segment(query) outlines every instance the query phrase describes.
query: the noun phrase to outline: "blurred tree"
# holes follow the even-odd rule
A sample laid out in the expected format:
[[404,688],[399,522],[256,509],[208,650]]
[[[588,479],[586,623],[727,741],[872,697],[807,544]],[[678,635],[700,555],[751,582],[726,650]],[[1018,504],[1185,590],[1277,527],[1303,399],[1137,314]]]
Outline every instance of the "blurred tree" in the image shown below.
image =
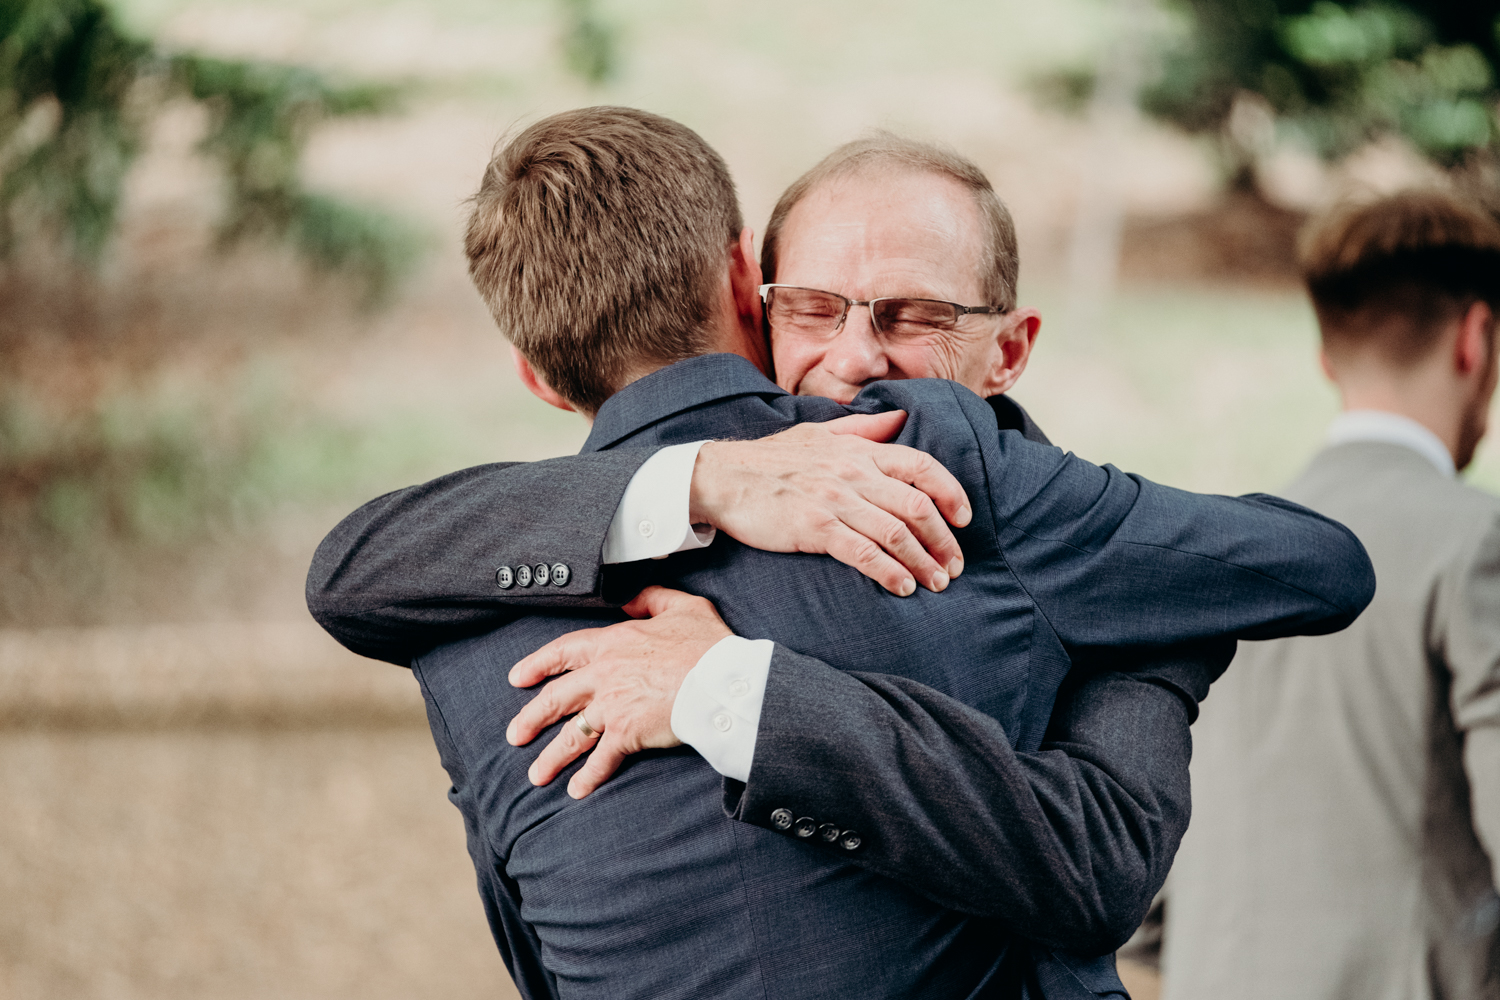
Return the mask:
[[1500,141],[1495,114],[1500,46],[1500,0],[1431,0],[1336,3],[1325,0],[1169,0],[1185,15],[1188,31],[1180,44],[1166,52],[1158,79],[1141,94],[1146,112],[1194,132],[1215,137],[1232,188],[1257,192],[1256,160],[1271,129],[1293,134],[1322,157],[1333,161],[1381,134],[1400,135],[1431,160],[1447,169],[1478,171],[1493,163]]
[[114,231],[123,182],[153,115],[168,101],[185,97],[206,107],[211,123],[200,148],[221,169],[227,197],[218,232],[224,246],[252,236],[288,240],[313,267],[354,274],[372,296],[383,296],[413,260],[418,242],[411,227],[389,215],[304,190],[298,164],[313,125],[328,118],[388,110],[396,97],[392,87],[339,87],[308,68],[164,52],[149,42],[128,36],[103,0],[0,0],[0,256],[15,254],[21,232],[42,228],[62,237],[78,260],[96,261]]
[[616,73],[618,62],[616,30],[598,16],[595,0],[561,0],[565,17],[562,45],[564,59],[569,69],[590,85],[596,86],[606,81]]

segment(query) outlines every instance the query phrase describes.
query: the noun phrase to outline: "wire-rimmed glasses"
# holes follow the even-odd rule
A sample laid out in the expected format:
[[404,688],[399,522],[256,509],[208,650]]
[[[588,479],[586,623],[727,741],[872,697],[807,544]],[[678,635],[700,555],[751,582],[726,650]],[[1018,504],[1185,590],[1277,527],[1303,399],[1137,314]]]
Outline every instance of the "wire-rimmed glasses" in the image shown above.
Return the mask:
[[899,342],[916,342],[955,329],[963,317],[973,314],[1003,315],[1007,310],[991,306],[966,306],[952,302],[923,298],[881,297],[870,300],[853,300],[836,293],[784,284],[770,283],[759,287],[769,325],[775,330],[810,339],[828,339],[837,334],[844,324],[851,308],[862,305],[869,308],[873,327],[878,335]]

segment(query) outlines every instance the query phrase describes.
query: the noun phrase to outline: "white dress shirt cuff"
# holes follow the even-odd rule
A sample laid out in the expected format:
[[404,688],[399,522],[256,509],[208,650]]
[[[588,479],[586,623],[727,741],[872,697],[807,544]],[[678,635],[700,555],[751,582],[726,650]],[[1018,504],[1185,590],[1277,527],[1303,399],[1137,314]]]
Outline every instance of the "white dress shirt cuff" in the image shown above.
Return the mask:
[[689,519],[691,481],[698,451],[706,441],[664,447],[640,466],[629,483],[605,538],[602,563],[613,564],[665,557],[673,553],[707,547],[716,535],[716,529],[707,525],[692,525]]
[[720,774],[746,783],[753,761],[758,726],[774,645],[771,640],[750,640],[730,635],[712,646],[685,677],[672,706],[671,727],[678,738],[698,752]]

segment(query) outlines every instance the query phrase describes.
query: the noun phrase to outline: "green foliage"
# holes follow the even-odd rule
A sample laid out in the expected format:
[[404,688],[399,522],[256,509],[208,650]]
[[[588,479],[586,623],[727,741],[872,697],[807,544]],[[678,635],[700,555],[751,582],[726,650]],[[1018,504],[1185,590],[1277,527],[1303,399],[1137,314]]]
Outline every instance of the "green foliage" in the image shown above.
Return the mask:
[[29,195],[34,210],[61,223],[83,254],[96,255],[113,229],[121,183],[141,143],[141,123],[129,105],[135,82],[152,63],[151,47],[123,36],[110,11],[95,0],[5,0],[0,6],[0,211],[0,249],[10,250],[14,241],[8,211],[18,200]]
[[91,545],[143,543],[178,547],[242,531],[280,504],[343,499],[353,483],[363,485],[371,467],[383,472],[400,460],[372,452],[372,436],[320,415],[277,380],[255,372],[235,383],[172,391],[156,387],[108,395],[83,410],[63,415],[41,400],[13,388],[0,394],[0,536],[13,544],[85,550]]
[[618,60],[615,29],[600,19],[596,11],[594,0],[561,0],[564,9],[565,21],[562,44],[564,60],[569,69],[589,84],[597,86],[615,75]]
[[168,53],[127,35],[102,0],[0,0],[0,252],[15,253],[21,216],[34,218],[63,235],[79,259],[96,261],[113,233],[124,177],[139,149],[150,116],[169,100],[185,97],[207,107],[211,124],[200,148],[218,165],[226,184],[225,206],[218,230],[225,247],[248,237],[289,240],[311,266],[354,274],[376,296],[385,293],[413,260],[419,244],[409,226],[379,212],[306,192],[300,181],[299,162],[314,125],[331,118],[388,111],[398,96],[392,87],[336,86],[309,68]]
[[1500,0],[1439,0],[1418,3],[1378,2],[1338,4],[1327,0],[1175,0],[1190,26],[1186,40],[1165,56],[1160,77],[1142,96],[1143,108],[1190,131],[1218,134],[1234,167],[1245,169],[1248,153],[1226,129],[1237,97],[1246,92],[1264,97],[1283,129],[1296,134],[1323,157],[1334,160],[1381,134],[1399,134],[1434,161],[1449,168],[1494,151],[1500,143],[1496,119],[1496,66],[1500,64]]
[[210,126],[200,148],[219,163],[228,189],[227,207],[219,228],[222,243],[231,244],[249,236],[287,237],[309,264],[321,270],[342,272],[359,278],[373,298],[386,294],[414,261],[421,241],[411,227],[386,213],[305,191],[299,180],[299,160],[314,125],[331,117],[385,112],[393,107],[398,95],[392,87],[336,87],[306,68],[178,55],[171,60],[171,77],[178,88],[210,109]]

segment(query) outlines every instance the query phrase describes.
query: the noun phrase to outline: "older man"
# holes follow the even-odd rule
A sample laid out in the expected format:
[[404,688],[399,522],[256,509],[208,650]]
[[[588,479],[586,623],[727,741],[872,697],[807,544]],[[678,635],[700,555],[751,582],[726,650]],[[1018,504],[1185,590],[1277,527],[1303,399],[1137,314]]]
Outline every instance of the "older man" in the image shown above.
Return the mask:
[[[1026,959],[1018,951],[997,950],[992,931],[984,931],[984,923],[959,919],[957,923],[939,913],[923,917],[925,903],[891,894],[879,884],[833,875],[851,861],[918,887],[928,900],[969,914],[990,912],[1010,930],[1022,930],[1035,939],[1101,951],[1120,937],[1119,911],[1129,910],[1125,925],[1149,896],[1156,862],[1165,841],[1168,856],[1182,822],[1181,764],[1185,763],[1184,739],[1195,696],[1211,676],[1214,669],[1168,662],[1125,679],[1102,674],[1086,681],[1065,714],[1061,732],[1076,739],[1073,756],[1038,754],[1024,760],[1010,747],[1017,739],[1035,746],[1041,731],[1021,711],[1021,702],[994,701],[985,676],[999,677],[1003,671],[965,675],[981,682],[979,690],[958,675],[947,674],[969,698],[970,706],[925,687],[900,680],[847,674],[787,651],[768,649],[772,644],[746,644],[764,651],[765,662],[746,667],[757,651],[743,648],[737,652],[740,665],[725,668],[723,655],[714,656],[726,697],[739,700],[731,708],[760,716],[736,726],[725,710],[710,715],[709,729],[758,731],[760,736],[731,754],[720,769],[743,768],[749,783],[732,782],[727,788],[740,796],[741,817],[769,830],[784,833],[783,843],[797,844],[800,837],[808,848],[842,853],[826,862],[809,853],[776,854],[771,842],[746,834],[739,880],[749,877],[761,888],[751,894],[746,931],[779,957],[753,976],[765,989],[766,976],[776,979],[778,990],[798,989],[813,995],[914,988],[924,975],[957,979],[939,990],[963,982],[965,992],[995,988],[1002,981],[1059,994],[1117,988],[1106,966]],[[553,989],[586,991],[585,983],[599,973],[599,949],[606,940],[619,944],[620,924],[606,916],[620,910],[622,898],[629,894],[620,881],[621,870],[644,864],[670,864],[656,851],[630,851],[618,843],[621,835],[638,840],[643,834],[627,819],[633,795],[636,805],[651,805],[649,776],[659,770],[654,762],[630,770],[625,790],[597,810],[559,810],[555,799],[525,799],[500,794],[512,777],[516,759],[497,752],[493,742],[474,738],[487,727],[482,710],[476,717],[475,699],[459,693],[480,684],[480,709],[493,704],[525,704],[494,688],[493,670],[475,672],[476,658],[524,642],[535,628],[568,632],[570,626],[528,625],[544,619],[527,619],[475,642],[455,645],[422,658],[421,671],[440,745],[470,825],[471,846],[488,887],[498,934],[513,958],[517,953],[534,957],[534,962],[512,962],[525,990],[540,993]],[[1205,629],[1181,618],[1182,601],[1173,595],[1180,574],[1202,581],[1198,554],[1182,549],[1180,543],[1193,535],[1173,505],[1181,505],[1159,489],[1139,482],[1133,488],[1112,472],[1099,483],[1112,483],[1096,499],[1101,508],[1116,508],[1119,515],[1133,520],[1095,526],[1103,532],[1092,541],[1075,533],[1090,521],[1071,516],[1073,542],[1061,549],[1042,532],[1024,530],[1020,521],[1057,515],[1053,501],[1043,502],[1023,516],[1006,516],[1007,556],[1014,566],[1034,566],[1046,561],[1039,547],[1053,546],[1061,565],[1099,565],[1090,553],[1095,547],[1107,557],[1125,556],[1124,567],[1141,555],[1129,549],[1134,538],[1158,552],[1177,552],[1189,561],[1166,555],[1156,626],[1138,616],[1154,602],[1148,595],[1143,603],[1138,578],[1109,577],[1111,586],[1121,587],[1111,601],[1098,591],[1099,578],[1082,569],[1076,580],[1081,602],[1092,592],[1102,598],[1090,610],[1067,613],[1065,600],[1045,599],[1056,611],[1030,639],[997,643],[997,648],[1016,652],[1029,645],[1035,668],[1046,661],[1053,635],[1067,638],[1075,653],[1093,646],[1139,642],[1140,636],[1155,634],[1160,640],[1336,627],[1366,598],[1358,551],[1349,548],[1346,537],[1325,523],[1322,528],[1285,506],[1255,514],[1215,501],[1214,523],[1244,526],[1262,515],[1315,548],[1324,548],[1330,558],[1327,565],[1303,552],[1272,552],[1261,548],[1256,577],[1237,578],[1241,582],[1230,590],[1244,590],[1244,608],[1226,599],[1225,587],[1217,585],[1193,591],[1191,605],[1205,599],[1223,616],[1220,627]],[[373,503],[352,518],[326,542],[310,579],[310,602],[336,630],[362,649],[372,649],[371,637],[395,634],[445,618],[464,627],[501,620],[492,592],[476,593],[472,571],[424,568],[437,551],[451,551],[457,538],[466,551],[483,551],[489,528],[464,521],[479,510],[506,512],[507,507],[490,505],[499,496],[514,502],[519,494],[498,482],[514,470],[481,469]],[[1000,347],[994,353],[1014,371],[999,377],[1001,389],[1019,373],[1036,319],[1022,314],[1018,322],[1006,316],[1007,302],[987,288],[963,288],[976,279],[972,266],[968,275],[952,278],[933,268],[925,275],[930,281],[950,283],[918,288],[919,280],[907,280],[900,299],[851,301],[813,288],[788,287],[790,282],[765,289],[775,329],[778,315],[806,340],[836,340],[850,326],[851,309],[869,311],[870,337],[908,347],[907,340],[925,337],[932,343],[934,363],[965,357],[980,348],[991,338],[1022,349]],[[662,431],[707,406],[722,407],[738,398],[749,402],[732,404],[763,427],[786,422],[767,413],[833,413],[826,401],[810,409],[790,405],[795,398],[760,388],[738,370],[713,356],[669,367],[644,376],[666,359],[637,357],[623,368],[627,380],[638,378],[600,408],[590,447],[656,442],[683,436],[684,427]],[[960,160],[955,174],[951,158],[912,145],[870,149],[872,157],[858,156],[824,179],[835,188],[862,173],[932,176],[939,190],[928,202],[929,210],[947,208],[947,219],[960,227],[925,249],[965,240],[971,250],[981,241],[984,223],[972,217],[988,185]],[[654,596],[639,605],[660,613],[653,621],[630,626],[628,645],[644,633],[658,649],[674,646],[697,649],[683,669],[674,670],[676,663],[659,662],[654,681],[675,680],[688,672],[711,686],[716,682],[704,645],[721,651],[741,640],[721,637],[727,630],[701,603]],[[818,603],[840,592],[817,583],[827,571],[822,565],[778,570],[757,569],[749,550],[729,550],[738,567],[749,567],[764,583],[750,586],[749,605],[727,583],[723,569],[705,565],[696,579],[738,609],[728,617],[754,622],[757,597],[798,592],[813,580],[813,588],[801,597],[802,614],[812,623],[828,616]],[[552,171],[558,162],[570,162],[588,182],[609,188],[601,176],[629,178],[667,170],[665,162],[648,170],[590,130],[605,126],[606,133],[621,124],[605,113],[600,120],[580,120],[586,142],[544,144],[524,158],[538,170]],[[867,663],[885,642],[897,642],[888,651],[902,661],[901,668],[915,667],[922,654],[900,652],[921,631],[921,603],[911,605],[915,617],[909,631],[890,633],[891,622],[869,619],[863,635],[845,632],[833,637],[802,632],[802,641],[836,661]],[[541,579],[552,582],[562,577],[555,602],[600,600],[598,557],[584,553],[578,567],[544,561],[539,572],[531,569],[531,557],[521,567],[506,564],[497,571],[486,569],[483,577],[497,590],[507,592]],[[716,910],[705,901],[723,893],[693,882],[692,902],[661,908],[665,911],[648,918],[636,911],[635,924],[695,928],[713,944],[690,971],[720,967],[733,929],[722,922],[705,923]],[[471,227],[471,258],[483,288],[491,275],[499,285],[522,274],[535,283],[532,292],[550,287],[543,277],[551,265],[535,239],[521,242],[533,256],[524,269],[505,264],[505,254],[492,252],[492,244],[504,243],[507,234]],[[538,394],[586,408],[596,405],[574,367],[556,367],[544,348],[522,346],[519,368]],[[861,773],[874,759],[869,754],[894,758],[895,777],[887,785],[907,797],[891,809],[888,795],[877,788],[862,797],[863,789],[832,797],[827,810],[795,816],[820,793],[826,794],[829,775]],[[809,786],[807,796],[774,808],[750,805],[758,774],[776,768],[777,752],[787,751],[792,770],[805,776],[825,764],[821,789]],[[555,843],[560,826],[593,844],[596,853],[608,842],[613,860],[602,859],[603,869],[591,878],[586,863],[540,878],[538,842],[550,839]],[[712,311],[716,316],[754,314],[753,299],[745,298],[749,241],[742,237],[731,259],[729,278]],[[591,698],[601,709],[591,724],[586,714],[579,714],[577,727],[566,727],[574,750],[603,727],[607,739],[630,728],[627,712],[616,713],[609,698]],[[825,729],[859,738],[884,733],[884,745],[853,746],[852,767],[841,767],[835,747],[820,763],[799,758],[798,748],[815,747],[829,736]],[[1279,573],[1330,595],[1334,606],[1304,596],[1279,598],[1286,606],[1270,609],[1256,593],[1261,581]],[[665,795],[667,785],[654,785],[665,813],[656,812],[657,826],[672,834],[685,819],[684,810],[699,807],[678,794]],[[1031,452],[1016,444],[1015,461],[991,467],[994,478],[1017,474],[1017,484],[1037,461],[1055,462],[1057,453],[1042,449]],[[940,648],[969,639],[967,632],[940,629],[925,639],[940,670],[925,675],[935,681],[959,660],[945,660]],[[646,879],[644,885],[656,884],[659,902],[680,897],[702,866],[676,870],[672,879]],[[1109,768],[1088,760],[1096,747],[1113,745],[1125,762],[1123,784]],[[577,680],[590,674],[580,671],[547,687],[533,705],[550,702],[550,710],[562,707],[557,692],[570,687],[577,694]],[[1079,496],[1060,466],[1056,476],[1045,476],[1039,497]],[[983,480],[973,480],[973,461],[966,476],[974,501],[988,506],[999,503],[1002,509],[1029,495],[974,497],[975,490],[991,492]],[[593,885],[594,936],[582,932],[580,906],[584,899],[566,887]],[[975,338],[979,348],[954,349],[955,337],[977,328],[966,317],[987,317],[992,334]],[[754,338],[740,336],[723,341],[725,327],[718,319],[713,325],[726,348],[751,358],[760,357]],[[925,612],[945,620],[952,612],[991,606],[997,612],[1004,603],[960,604],[960,594],[950,604],[930,604]],[[711,159],[691,142],[663,143],[662,153],[690,161]],[[693,503],[681,502],[684,525],[689,506],[701,509],[703,496],[717,510],[714,490],[694,476]],[[557,216],[572,224],[589,205],[617,204],[629,198],[617,191]],[[1150,774],[1130,773],[1138,755],[1161,751],[1165,775],[1155,773],[1155,767],[1141,768]],[[796,885],[799,877],[825,883],[815,896],[785,895],[788,884]],[[795,713],[823,703],[828,711],[812,726],[796,724]],[[852,260],[849,281],[879,280],[881,265],[863,268]],[[994,578],[997,562],[977,562],[969,575],[980,585]],[[823,963],[826,976],[809,981],[787,979],[797,969]],[[987,895],[976,891],[964,871],[981,871],[997,890]],[[868,849],[845,817],[861,813],[874,823],[867,827]],[[857,948],[833,930],[861,926],[869,939]],[[1052,593],[1067,588],[1067,579],[1033,578],[1037,588]],[[544,719],[517,720],[515,740],[523,741]],[[964,536],[986,551],[986,519]],[[1014,296],[1013,236],[1008,281],[1001,281],[1001,295]],[[629,327],[630,311],[612,313],[611,329]],[[631,207],[631,223],[651,214],[649,201]],[[869,602],[846,582],[841,587],[855,607]],[[694,838],[720,836],[701,823],[688,825]],[[964,441],[949,434],[934,439],[931,446],[949,448]],[[681,700],[670,682],[659,704],[674,706]],[[1106,495],[1148,498],[1119,508],[1114,500],[1105,501]],[[781,627],[789,632],[798,631],[800,620],[781,613]],[[1010,718],[1018,727],[1010,736],[995,725],[996,718]],[[672,190],[692,191],[697,186],[690,171]],[[912,383],[911,399],[921,400],[924,386],[941,386],[945,383]],[[868,231],[863,244],[878,251],[887,244]],[[599,224],[611,231],[618,228],[621,208]],[[543,782],[550,764],[537,760],[532,777]],[[950,581],[935,574],[926,577],[933,589],[944,589]],[[643,946],[667,948],[671,942],[649,937],[637,943]],[[589,304],[591,296],[558,296],[559,302]],[[875,982],[860,973],[883,971],[895,980]],[[783,705],[788,690],[802,691],[797,705]],[[660,975],[674,976],[688,973],[672,966],[653,970]],[[897,605],[889,606],[885,618],[906,620]],[[617,464],[595,463],[619,481]],[[501,319],[508,333],[515,333],[517,316]],[[655,739],[648,726],[637,731],[646,745]],[[994,626],[972,618],[969,628],[984,631]],[[613,968],[630,961],[625,952],[615,952]],[[725,975],[738,975],[748,966],[730,963]],[[947,291],[964,299],[940,300],[927,297]],[[983,442],[994,428],[969,430]],[[1211,557],[1228,566],[1233,560],[1226,551]],[[530,668],[545,669],[546,657],[533,657]],[[793,731],[778,735],[774,728],[791,720]],[[606,551],[618,541],[618,531],[601,543]],[[1120,620],[1118,610],[1129,605],[1132,621]],[[1165,702],[1147,693],[1168,687]],[[538,801],[551,803],[529,821]],[[711,866],[721,880],[729,874],[722,865]],[[1006,232],[984,245],[1005,245]],[[981,184],[965,187],[965,176],[977,176]],[[1254,551],[1258,544],[1252,537],[1238,539]],[[479,554],[478,560],[493,567],[493,555]],[[853,907],[840,907],[831,902],[853,893],[845,902]],[[1167,786],[1166,797],[1157,795],[1157,780]],[[733,993],[739,988],[720,983],[720,992]],[[1000,407],[1011,419],[1020,420],[1009,406]],[[780,859],[770,870],[763,870],[772,855]],[[914,418],[929,419],[925,409],[914,411]],[[1185,695],[1170,687],[1174,682],[1187,687]],[[695,296],[715,283],[695,285]],[[673,259],[665,250],[653,247],[661,258]],[[526,684],[524,664],[515,678]],[[548,242],[547,230],[538,231],[536,238]],[[669,543],[683,536],[665,531]],[[454,562],[472,564],[475,560],[459,556]],[[969,519],[960,513],[952,518],[959,524]],[[768,447],[787,450],[786,440]],[[620,671],[597,671],[594,674],[616,676]],[[584,181],[558,181],[559,188]],[[543,487],[545,480],[534,478],[527,482]],[[568,474],[553,466],[555,479]],[[910,592],[910,585],[894,587],[897,592]],[[654,535],[656,521],[644,518]],[[587,573],[586,585],[572,582]],[[675,742],[675,735],[667,728],[667,742]],[[922,159],[923,167],[913,169],[913,160]],[[806,910],[805,914],[767,904]],[[633,516],[623,520],[635,527],[638,523]],[[809,915],[818,918],[801,930]],[[566,332],[568,323],[550,325]],[[550,962],[544,959],[547,948],[553,949]],[[678,492],[679,501],[690,491],[684,488]],[[996,200],[997,217],[1006,222]],[[1069,459],[1067,469],[1082,468]],[[815,358],[804,371],[817,369]],[[617,744],[615,752],[634,748]],[[509,181],[496,182],[503,192]],[[498,319],[505,300],[496,305]],[[513,537],[505,545],[516,551]],[[989,710],[975,711],[974,702]],[[681,757],[672,766],[686,766]],[[513,162],[503,172],[514,173]],[[471,765],[479,757],[478,773]]]

